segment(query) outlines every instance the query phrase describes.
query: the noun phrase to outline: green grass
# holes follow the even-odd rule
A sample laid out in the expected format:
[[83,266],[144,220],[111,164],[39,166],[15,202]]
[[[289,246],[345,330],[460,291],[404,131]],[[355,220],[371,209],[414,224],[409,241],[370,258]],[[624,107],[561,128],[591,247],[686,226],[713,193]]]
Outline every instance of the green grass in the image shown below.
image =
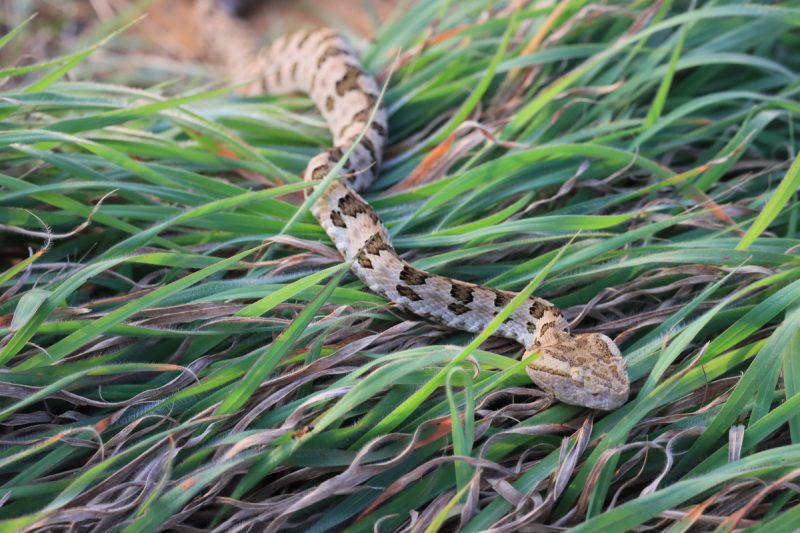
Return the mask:
[[[178,77],[156,61],[146,69],[119,69],[141,44],[127,26],[136,10],[106,24],[99,42],[62,40],[64,22],[53,16],[28,21],[32,2],[18,0],[2,17],[9,32],[0,41],[0,383],[0,532],[71,525],[106,531],[148,531],[170,527],[282,527],[305,531],[504,530],[548,524],[583,531],[623,531],[645,525],[668,531],[790,530],[800,519],[793,480],[800,475],[800,250],[796,127],[800,116],[800,2],[760,5],[732,2],[595,4],[574,0],[550,19],[552,6],[535,3],[513,12],[489,0],[416,2],[398,12],[362,52],[367,69],[386,78],[391,137],[387,163],[367,196],[387,223],[399,252],[419,267],[503,289],[530,290],[557,303],[580,331],[601,331],[618,339],[634,386],[630,402],[610,414],[549,402],[529,384],[515,343],[448,330],[416,319],[367,291],[335,253],[323,230],[297,200],[304,163],[331,143],[324,124],[304,98],[231,98],[200,65],[186,65]],[[55,40],[65,55],[18,61],[45,39]],[[409,187],[403,180],[422,164],[424,181]],[[544,24],[543,41],[521,53]],[[442,37],[418,48],[425,34]]]

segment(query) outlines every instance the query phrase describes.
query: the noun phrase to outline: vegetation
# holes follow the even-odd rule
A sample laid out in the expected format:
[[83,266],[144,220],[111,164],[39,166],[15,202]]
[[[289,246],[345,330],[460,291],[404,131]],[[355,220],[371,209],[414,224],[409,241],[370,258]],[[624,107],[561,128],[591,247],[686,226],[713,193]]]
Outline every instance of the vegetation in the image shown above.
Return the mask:
[[781,532],[800,522],[795,477],[800,476],[800,280],[797,190],[800,178],[795,132],[800,116],[800,2],[760,5],[730,1],[589,3],[581,0],[547,3],[438,0],[407,5],[364,48],[365,65],[385,81],[392,140],[380,178],[367,196],[389,225],[398,250],[419,267],[504,289],[530,288],[558,304],[579,331],[601,331],[616,338],[626,357],[635,389],[628,404],[609,414],[551,402],[529,384],[518,344],[452,331],[406,314],[366,290],[349,272],[302,201],[300,173],[308,160],[331,142],[324,124],[305,98],[233,98],[198,65],[185,66],[177,78],[159,63],[132,70],[123,61],[132,45],[131,11],[92,32],[119,31],[93,45],[73,41],[69,53],[35,65],[16,61],[43,31],[58,32],[57,21],[46,17],[20,24],[21,10],[7,10],[0,103],[0,362],[0,503],[0,532],[51,527],[130,531],[180,528],[336,530],[518,530],[544,524],[582,531],[621,531],[645,525],[675,531],[769,527]]

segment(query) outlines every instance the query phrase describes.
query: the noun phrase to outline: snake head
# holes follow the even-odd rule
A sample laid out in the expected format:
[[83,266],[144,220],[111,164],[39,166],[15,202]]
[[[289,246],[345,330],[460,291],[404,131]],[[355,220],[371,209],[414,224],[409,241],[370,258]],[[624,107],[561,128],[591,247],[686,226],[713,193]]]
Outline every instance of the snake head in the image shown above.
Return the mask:
[[565,333],[559,336],[556,342],[526,351],[525,356],[538,351],[541,355],[527,366],[526,370],[530,378],[536,385],[565,403],[603,410],[612,410],[627,402],[629,391],[629,380],[624,361],[615,343],[605,335],[593,333],[573,336]]

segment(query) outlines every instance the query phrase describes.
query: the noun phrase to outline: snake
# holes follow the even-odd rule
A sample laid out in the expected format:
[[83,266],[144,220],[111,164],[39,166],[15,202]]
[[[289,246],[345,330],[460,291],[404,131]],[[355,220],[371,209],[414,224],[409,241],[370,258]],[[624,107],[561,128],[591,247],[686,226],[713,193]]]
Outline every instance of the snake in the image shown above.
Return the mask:
[[[370,290],[417,316],[466,332],[480,333],[512,300],[516,293],[477,285],[421,270],[400,257],[393,246],[390,234],[375,209],[360,195],[377,177],[388,135],[388,117],[377,80],[363,69],[358,54],[345,37],[331,28],[318,28],[283,35],[263,47],[254,31],[220,0],[197,0],[195,12],[206,58],[218,65],[227,79],[244,95],[283,95],[302,92],[311,100],[331,130],[332,146],[311,158],[303,174],[304,180],[318,184],[339,165],[338,174],[309,208],[344,259],[351,262],[351,270]],[[615,342],[601,333],[573,334],[560,309],[548,301],[533,295],[516,308],[497,328],[494,334],[521,343],[526,357],[538,351],[538,356],[525,366],[531,381],[548,395],[564,403],[602,410],[612,410],[627,402],[630,387],[625,362]]]

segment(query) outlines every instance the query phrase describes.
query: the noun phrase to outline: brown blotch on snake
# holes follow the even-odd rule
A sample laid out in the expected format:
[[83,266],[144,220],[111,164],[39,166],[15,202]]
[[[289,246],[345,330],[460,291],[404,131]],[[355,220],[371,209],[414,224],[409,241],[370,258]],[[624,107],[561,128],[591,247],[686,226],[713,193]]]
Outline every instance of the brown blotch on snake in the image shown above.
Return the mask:
[[372,142],[366,137],[364,137],[360,144],[369,152],[371,160],[375,161],[376,157],[376,153],[375,148]]
[[430,276],[430,274],[412,267],[408,265],[404,265],[400,273],[399,278],[409,285],[423,285]]
[[347,193],[346,195],[339,199],[338,204],[341,213],[348,216],[355,217],[360,213],[368,213],[371,209],[357,198],[351,193]]
[[386,132],[385,128],[378,123],[374,121],[371,125],[371,126],[381,137],[385,137],[386,136]]
[[343,228],[347,227],[339,211],[333,210],[331,213],[330,217],[332,224],[338,227]]
[[447,307],[450,311],[457,315],[461,315],[469,312],[470,308],[462,303],[454,302],[455,303],[450,303]]
[[423,298],[417,294],[414,290],[409,287],[402,285],[398,284],[396,287],[397,293],[413,301],[419,301]]
[[468,285],[454,282],[450,292],[451,296],[459,302],[465,304],[470,304],[473,300],[473,293],[474,289]]
[[[253,80],[243,89],[248,95],[260,89],[271,94],[285,94],[298,90],[308,94],[322,109],[339,146],[314,159],[313,167],[305,170],[304,179],[317,181],[325,177],[355,140],[343,141],[348,132],[368,130],[367,142],[351,151],[350,159],[334,181],[311,205],[311,211],[322,224],[334,245],[346,259],[354,261],[354,273],[376,293],[394,298],[396,303],[413,312],[452,327],[473,331],[484,329],[513,297],[511,293],[483,288],[416,269],[400,258],[392,247],[386,230],[374,210],[356,195],[375,179],[387,139],[387,113],[377,98],[377,82],[361,69],[357,56],[336,32],[326,29],[283,37],[259,54],[258,38],[242,22],[233,19],[215,7],[215,0],[195,0],[201,39],[211,56],[222,62],[231,80]],[[497,329],[496,334],[521,343],[532,362],[525,368],[534,384],[564,402],[600,409],[614,409],[627,401],[629,382],[623,359],[612,339],[600,334],[572,334],[557,308],[541,298],[530,298]],[[355,214],[367,212],[368,217],[349,218],[343,211]],[[340,210],[339,200],[349,193],[355,201],[348,199]]]
[[503,293],[499,291],[493,291],[495,295],[494,304],[495,307],[501,309],[505,307],[509,303],[513,297],[507,294]]
[[371,261],[363,251],[357,255],[356,259],[358,263],[361,267],[369,269],[373,269],[374,267]]
[[344,75],[340,80],[336,82],[336,91],[339,96],[343,96],[348,92],[359,88],[358,79],[362,74],[361,69],[349,64],[346,67],[346,71]]
[[324,178],[328,173],[330,169],[327,165],[320,165],[313,170],[311,176],[313,180],[320,180]]
[[529,311],[532,316],[537,319],[541,319],[546,311],[546,307],[540,300],[536,299],[533,304],[530,308]]
[[338,204],[341,213],[348,216],[355,217],[359,214],[367,214],[374,223],[378,223],[380,219],[375,211],[371,207],[360,200],[353,193],[347,193],[344,197],[340,198]]
[[338,163],[341,159],[343,155],[343,150],[339,147],[335,147],[328,150],[329,157],[331,162]]
[[366,242],[363,248],[364,251],[372,255],[379,255],[381,251],[388,251],[392,249],[386,242],[380,234],[375,234]]

